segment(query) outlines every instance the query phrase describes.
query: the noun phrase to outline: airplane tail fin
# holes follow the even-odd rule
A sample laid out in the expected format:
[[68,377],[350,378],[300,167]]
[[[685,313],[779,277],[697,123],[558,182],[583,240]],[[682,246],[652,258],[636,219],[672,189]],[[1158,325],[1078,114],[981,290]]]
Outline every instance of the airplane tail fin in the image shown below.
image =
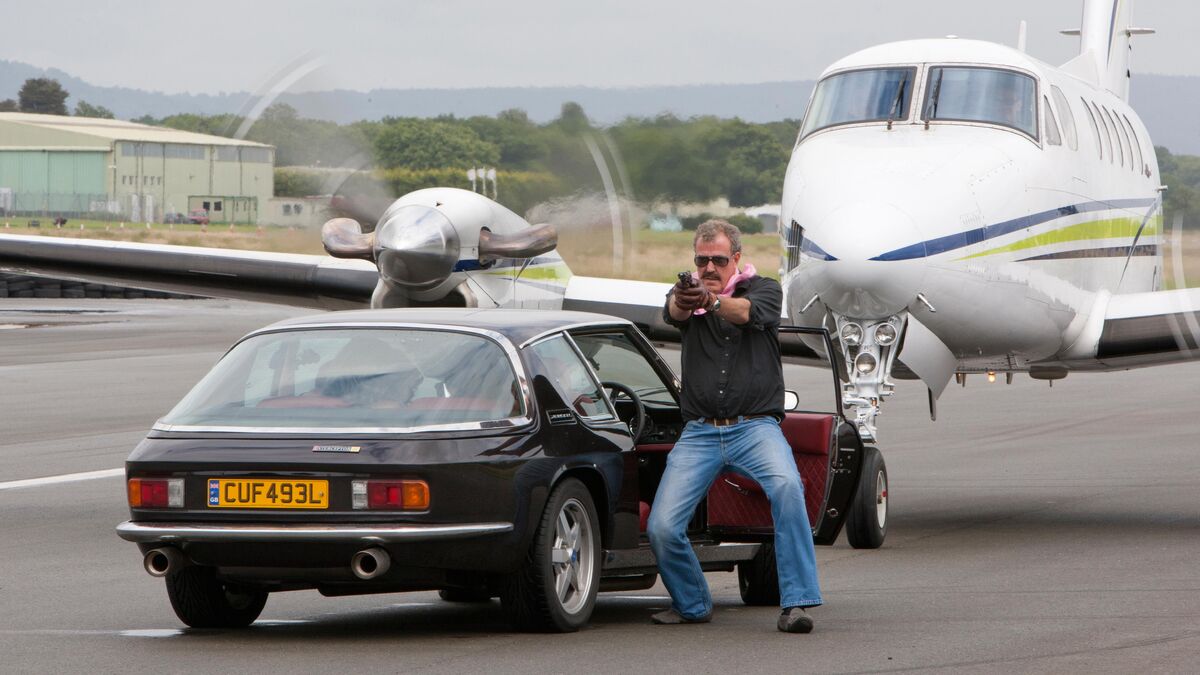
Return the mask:
[[1082,20],[1079,30],[1062,31],[1067,35],[1080,35],[1080,55],[1062,67],[1068,71],[1112,92],[1123,99],[1128,100],[1130,74],[1131,38],[1135,35],[1153,34],[1153,30],[1134,27],[1132,23],[1132,10],[1133,0],[1084,0]]

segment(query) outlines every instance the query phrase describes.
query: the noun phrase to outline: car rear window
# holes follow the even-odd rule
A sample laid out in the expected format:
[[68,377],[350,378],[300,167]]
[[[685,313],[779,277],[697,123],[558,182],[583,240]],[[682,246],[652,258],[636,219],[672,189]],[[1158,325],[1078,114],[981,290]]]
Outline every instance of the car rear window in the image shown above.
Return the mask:
[[481,335],[443,330],[407,329],[311,329],[256,335],[236,345],[159,424],[160,428],[197,427],[201,428],[338,430],[351,429],[405,429],[486,423],[522,417],[526,414],[521,388],[507,353],[494,341]]

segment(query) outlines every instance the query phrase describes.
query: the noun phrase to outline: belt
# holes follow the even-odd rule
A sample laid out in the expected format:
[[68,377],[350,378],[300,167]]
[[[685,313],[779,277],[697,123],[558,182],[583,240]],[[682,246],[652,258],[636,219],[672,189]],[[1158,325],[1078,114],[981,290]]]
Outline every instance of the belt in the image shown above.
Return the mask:
[[700,422],[717,427],[733,426],[743,420],[746,420],[765,417],[770,417],[773,415],[765,414],[753,414],[727,418],[700,418]]

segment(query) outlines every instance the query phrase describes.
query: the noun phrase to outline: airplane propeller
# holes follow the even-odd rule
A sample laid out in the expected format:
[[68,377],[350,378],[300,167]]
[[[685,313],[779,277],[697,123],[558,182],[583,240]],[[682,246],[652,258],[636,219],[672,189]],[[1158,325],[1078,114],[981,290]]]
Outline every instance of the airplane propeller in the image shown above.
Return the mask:
[[503,258],[531,258],[549,252],[557,247],[558,237],[556,228],[550,224],[540,224],[511,234],[497,234],[485,228],[479,232],[479,261],[484,264]]

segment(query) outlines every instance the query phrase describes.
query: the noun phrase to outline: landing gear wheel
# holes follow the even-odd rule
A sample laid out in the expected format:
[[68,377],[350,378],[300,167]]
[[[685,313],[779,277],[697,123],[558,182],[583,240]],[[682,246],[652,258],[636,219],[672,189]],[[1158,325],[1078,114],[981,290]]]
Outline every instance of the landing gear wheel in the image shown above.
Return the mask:
[[494,595],[485,589],[470,589],[454,588],[452,589],[443,589],[438,591],[439,597],[444,601],[458,603],[488,603]]
[[645,428],[646,416],[645,406],[638,395],[629,387],[618,382],[604,381],[600,385],[614,393],[609,397],[615,404],[618,393],[626,396],[632,401],[636,417],[628,422],[632,438],[635,444]]
[[501,595],[502,606],[514,626],[520,630],[544,632],[574,632],[587,623],[593,611],[599,586],[601,545],[598,518],[590,493],[580,481],[566,477],[551,493],[528,553],[520,570],[513,574]]
[[763,544],[758,553],[750,560],[738,563],[738,579],[741,598],[746,605],[757,606],[779,606],[780,597],[775,549],[774,544]]
[[239,628],[247,626],[255,621],[263,610],[268,595],[266,591],[229,584],[218,579],[214,568],[202,566],[188,566],[166,577],[167,592],[172,606],[179,619],[189,626],[195,628]]
[[864,549],[875,549],[881,546],[887,533],[888,499],[888,483],[886,466],[882,456],[877,448],[869,446],[864,448],[861,471],[856,493],[851,504],[846,523],[846,532],[849,543],[853,548]]

